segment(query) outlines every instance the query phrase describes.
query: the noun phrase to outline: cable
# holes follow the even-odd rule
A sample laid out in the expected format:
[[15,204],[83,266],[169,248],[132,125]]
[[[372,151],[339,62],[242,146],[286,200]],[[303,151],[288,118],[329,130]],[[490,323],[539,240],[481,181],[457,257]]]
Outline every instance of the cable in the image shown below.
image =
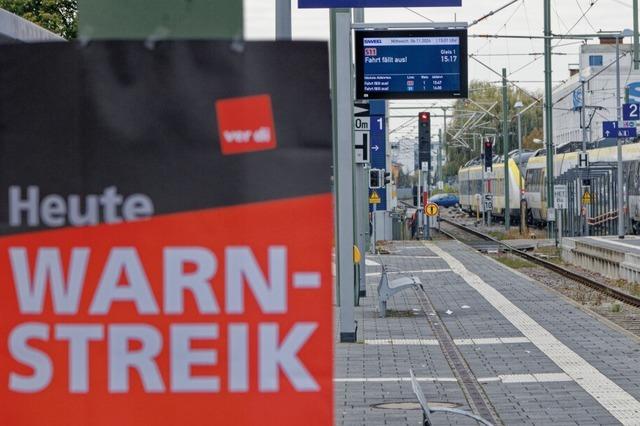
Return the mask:
[[590,21],[583,10],[581,4],[580,6],[579,0],[575,0],[576,3],[578,7],[585,17],[585,19],[588,24],[594,32],[598,32],[593,25],[592,25]]
[[430,22],[434,22],[433,20],[420,13],[416,11],[411,8],[405,7],[405,9],[421,17]]
[[[521,91],[529,97],[537,101],[539,101],[539,99],[532,95],[527,91],[511,81],[512,80],[507,80],[507,82],[515,87]],[[502,74],[494,70],[490,67],[479,60],[475,57],[471,56],[469,57],[474,60],[495,74],[501,77],[502,79]]]
[[[528,10],[526,6],[526,1],[527,0],[523,1],[523,5],[524,9],[525,17],[527,23],[528,33],[531,34],[532,34],[529,17]],[[534,46],[533,41],[534,40],[530,39],[531,50],[533,51],[535,49]]]
[[557,0],[553,0],[553,2],[552,6],[556,16],[556,18],[559,24],[561,24],[564,26],[565,30],[569,31],[571,30],[567,30],[568,26],[566,24],[562,19],[559,14],[557,4]]
[[[564,35],[565,36],[569,35],[570,32],[581,22],[583,18],[585,18],[587,13],[597,4],[599,0],[593,0],[589,7],[583,12],[581,8],[582,14],[581,16]],[[535,58],[523,66],[514,71],[508,74],[509,76],[513,75],[521,71],[529,66],[533,64],[543,57],[545,56],[542,55]],[[552,50],[559,47],[560,41],[558,41],[552,48]]]
[[469,23],[469,27],[473,26],[482,21],[488,18],[505,9],[511,5],[522,0],[512,0],[507,3],[496,10],[494,11],[490,11],[490,12],[475,20],[470,24]]
[[[592,80],[601,74],[606,70],[615,64],[617,60],[620,60],[625,57],[631,53],[631,51],[627,51],[629,52],[625,52],[616,59],[615,59],[596,73],[588,78],[585,82],[586,83],[590,82]],[[571,91],[554,102],[555,103],[559,102],[565,99],[569,96],[573,94],[573,91]],[[607,88],[603,88],[598,91],[603,91]]]

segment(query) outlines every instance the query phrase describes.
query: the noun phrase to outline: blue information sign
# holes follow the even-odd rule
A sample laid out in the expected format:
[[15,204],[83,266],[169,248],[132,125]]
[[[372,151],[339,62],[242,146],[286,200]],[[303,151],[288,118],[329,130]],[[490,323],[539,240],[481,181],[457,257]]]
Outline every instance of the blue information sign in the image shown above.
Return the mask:
[[383,7],[458,7],[462,5],[462,0],[298,0],[298,4],[299,8],[360,8]]
[[632,138],[637,137],[637,130],[635,127],[623,128],[618,127],[618,123],[615,121],[604,121],[603,124],[603,136],[606,138]]
[[[370,151],[371,167],[374,169],[387,169],[386,159],[386,126],[384,101],[370,101],[371,115],[370,121],[371,123],[370,131],[371,139],[371,153]],[[381,203],[376,208],[377,211],[383,211],[387,210],[387,191],[384,189],[377,191],[381,199]]]
[[640,103],[632,103],[628,104],[623,104],[623,119],[626,121],[640,121]]
[[467,30],[400,30],[396,31],[356,31],[356,79],[358,99],[425,99],[466,98],[468,93]]

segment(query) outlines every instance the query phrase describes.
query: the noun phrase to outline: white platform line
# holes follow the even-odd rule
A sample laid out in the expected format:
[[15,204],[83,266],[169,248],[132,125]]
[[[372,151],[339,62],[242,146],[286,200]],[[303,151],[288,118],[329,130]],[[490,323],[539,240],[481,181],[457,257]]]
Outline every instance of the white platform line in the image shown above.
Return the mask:
[[396,258],[402,258],[421,259],[440,259],[440,257],[436,256],[421,256],[401,255],[382,255],[383,258],[389,258],[387,257]]
[[370,339],[364,341],[364,345],[368,345],[387,346],[391,345],[396,346],[439,346],[439,342],[434,339]]
[[[452,270],[450,269],[433,269],[431,270],[425,270],[403,271],[390,271],[387,273],[388,275],[397,274],[416,274],[433,273],[437,273],[452,272]],[[367,273],[366,276],[369,277],[381,276],[382,272],[376,272],[372,273]]]
[[[370,345],[387,346],[391,345],[396,346],[439,346],[439,342],[434,339],[369,339],[364,341],[364,345]],[[512,337],[508,338],[491,338],[469,339],[454,339],[454,343],[459,346],[472,345],[484,345],[507,344],[530,343],[530,340],[524,337]]]
[[[538,374],[502,375],[495,377],[486,377],[476,379],[481,383],[488,383],[492,382],[497,383],[512,384],[545,383],[569,382],[573,381],[569,376],[563,373],[541,373]],[[408,382],[412,381],[410,377],[374,377],[372,378],[333,378],[334,383],[387,383]],[[458,380],[452,377],[417,377],[418,382],[428,382],[435,383],[435,382],[454,383]]]
[[293,287],[299,289],[316,289],[321,287],[321,277],[320,273],[312,272],[299,272],[293,274]]
[[487,284],[477,275],[469,271],[463,264],[448,253],[435,245],[429,243],[428,248],[443,258],[455,273],[459,275],[473,288],[477,291],[536,346],[565,372],[572,379],[582,388],[593,397],[620,422],[625,425],[640,425],[640,404],[637,400],[551,334],[494,288]]
[[459,346],[470,345],[486,345],[507,344],[511,344],[530,343],[529,339],[525,337],[508,337],[506,338],[488,338],[466,339],[454,339],[454,343]]
[[[412,381],[410,377],[393,377],[389,378],[335,378],[332,380],[336,383],[385,383],[408,382]],[[457,382],[457,379],[453,378],[446,378],[424,377],[417,377],[416,379],[420,382]]]
[[365,265],[368,266],[380,266],[380,264],[374,261],[369,259],[365,259]]
[[[569,382],[574,381],[567,374],[563,373],[543,373],[541,374],[529,374],[507,375],[498,375],[499,378],[502,383],[546,383]],[[478,379],[478,381],[482,381],[482,379]]]

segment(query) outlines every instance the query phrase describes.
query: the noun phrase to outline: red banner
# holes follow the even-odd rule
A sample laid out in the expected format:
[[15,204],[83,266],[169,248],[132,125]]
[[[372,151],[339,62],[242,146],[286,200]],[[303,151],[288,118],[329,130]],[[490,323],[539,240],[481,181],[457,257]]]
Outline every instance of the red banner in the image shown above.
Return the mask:
[[[0,199],[8,201],[0,204],[0,424],[10,426],[94,426],[329,425],[333,423],[332,289],[331,258],[333,221],[330,188],[331,140],[329,99],[316,94],[328,92],[326,43],[245,43],[243,52],[236,52],[223,42],[160,42],[151,50],[136,42],[91,42],[87,47],[71,43],[0,46],[0,81],[15,81],[13,85],[0,85]],[[316,93],[300,109],[299,90]]]

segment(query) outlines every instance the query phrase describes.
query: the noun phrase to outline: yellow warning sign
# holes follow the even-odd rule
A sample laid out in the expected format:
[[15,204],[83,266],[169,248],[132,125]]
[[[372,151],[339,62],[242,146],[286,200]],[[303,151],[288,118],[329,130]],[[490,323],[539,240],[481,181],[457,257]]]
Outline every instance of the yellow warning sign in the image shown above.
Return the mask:
[[592,200],[592,197],[590,193],[591,192],[585,191],[582,197],[582,203],[583,205],[587,205],[591,204]]
[[381,199],[376,191],[372,191],[370,196],[369,199],[369,203],[372,204],[379,204],[381,203]]
[[439,208],[438,204],[430,203],[426,205],[424,210],[426,215],[430,217],[433,217],[438,216],[439,212]]

